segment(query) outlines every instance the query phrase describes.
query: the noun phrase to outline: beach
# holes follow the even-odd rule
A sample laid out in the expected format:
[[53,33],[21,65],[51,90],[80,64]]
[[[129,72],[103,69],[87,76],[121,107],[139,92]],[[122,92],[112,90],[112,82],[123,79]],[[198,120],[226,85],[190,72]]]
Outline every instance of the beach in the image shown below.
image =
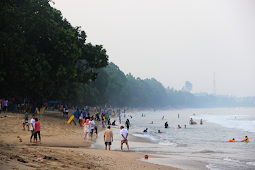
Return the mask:
[[[6,113],[2,112],[0,116],[0,140],[1,148],[0,169],[46,169],[96,169],[100,170],[115,169],[149,169],[177,170],[177,168],[173,168],[169,166],[160,165],[151,163],[148,160],[155,158],[160,158],[157,156],[149,155],[149,159],[144,159],[144,154],[140,153],[128,152],[127,150],[119,151],[111,151],[95,148],[91,149],[90,146],[100,139],[103,139],[100,132],[97,141],[95,136],[93,136],[93,141],[89,140],[89,143],[83,143],[83,130],[79,125],[69,124],[66,123],[69,118],[63,118],[61,112],[57,111],[45,111],[45,113],[41,115],[35,114],[41,124],[41,137],[42,143],[40,144],[30,143],[31,132],[26,129],[24,131],[22,125],[24,118],[24,113],[14,113],[8,112]],[[101,122],[96,121],[96,125],[98,125],[98,132],[105,130],[101,126]],[[32,117],[32,113],[29,113],[29,122]],[[99,142],[104,144],[103,140]],[[68,114],[72,113],[71,109]],[[114,143],[118,144],[114,139]],[[19,142],[21,137],[22,142]],[[114,137],[118,135],[119,134],[115,134]],[[9,117],[3,117],[7,115]]]

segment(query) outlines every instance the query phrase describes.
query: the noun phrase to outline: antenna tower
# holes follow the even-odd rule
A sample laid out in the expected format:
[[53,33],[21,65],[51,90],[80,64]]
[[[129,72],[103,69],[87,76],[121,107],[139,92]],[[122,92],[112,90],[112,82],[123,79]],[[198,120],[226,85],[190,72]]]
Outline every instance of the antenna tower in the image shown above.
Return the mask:
[[216,95],[216,85],[215,76],[215,72],[214,72],[213,85],[213,94]]

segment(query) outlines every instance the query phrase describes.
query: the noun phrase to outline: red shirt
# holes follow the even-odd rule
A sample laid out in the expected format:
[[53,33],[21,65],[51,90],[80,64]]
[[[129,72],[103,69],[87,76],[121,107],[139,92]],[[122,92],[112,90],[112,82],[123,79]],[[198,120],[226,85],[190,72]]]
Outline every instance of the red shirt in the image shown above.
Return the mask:
[[35,122],[35,132],[40,131],[40,122],[36,121],[38,122]]

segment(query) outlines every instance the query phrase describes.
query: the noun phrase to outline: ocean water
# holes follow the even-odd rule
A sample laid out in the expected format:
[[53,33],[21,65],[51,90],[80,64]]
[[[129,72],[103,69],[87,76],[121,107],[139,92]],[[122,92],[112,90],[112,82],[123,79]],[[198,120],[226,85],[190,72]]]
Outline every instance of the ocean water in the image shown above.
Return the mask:
[[[131,152],[150,154],[158,155],[164,157],[161,159],[150,159],[150,162],[177,167],[183,169],[199,169],[222,170],[236,170],[234,169],[255,170],[255,108],[219,108],[217,109],[190,109],[159,111],[149,111],[139,112],[128,117],[131,123],[131,127],[129,131],[130,138],[129,143]],[[238,141],[244,140],[247,135],[250,141],[251,142],[229,142],[229,139],[235,138]],[[190,125],[189,121],[191,117],[198,125]],[[111,148],[114,150],[119,150],[119,143]],[[164,128],[164,122],[168,122],[169,128]],[[148,128],[148,133],[143,133],[144,128]],[[114,133],[118,136],[119,129]],[[162,131],[164,133],[157,133],[158,130]],[[182,128],[181,129],[177,128],[179,124]],[[202,118],[203,124],[199,123]],[[104,148],[102,144],[100,148]],[[186,130],[183,126],[186,125]],[[136,142],[140,139],[141,142]]]

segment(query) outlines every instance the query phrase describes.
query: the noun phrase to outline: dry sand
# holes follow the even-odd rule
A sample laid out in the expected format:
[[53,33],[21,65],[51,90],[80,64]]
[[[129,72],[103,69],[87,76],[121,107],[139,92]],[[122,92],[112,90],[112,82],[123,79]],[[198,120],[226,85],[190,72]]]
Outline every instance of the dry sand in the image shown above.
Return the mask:
[[[94,136],[92,142],[90,139],[89,143],[83,143],[83,130],[79,125],[69,124],[66,123],[69,118],[63,118],[61,113],[57,111],[46,111],[45,114],[36,116],[41,124],[41,133],[42,143],[40,144],[30,143],[31,132],[23,129],[22,124],[24,120],[24,113],[1,113],[2,118],[0,118],[0,143],[1,147],[0,158],[0,169],[44,169],[95,169],[100,170],[115,169],[122,170],[144,169],[153,170],[157,169],[170,170],[178,170],[175,168],[149,163],[145,161],[140,161],[145,155],[135,153],[116,151],[109,151],[93,149],[88,148],[96,140],[96,136]],[[100,122],[96,122],[99,131],[105,130],[101,128]],[[2,116],[7,115],[14,116],[14,118],[4,117]],[[69,110],[69,117],[75,111]],[[31,113],[29,113],[29,122],[32,117]],[[40,156],[43,161],[37,161]],[[19,142],[19,138],[22,138],[22,142]],[[149,159],[153,156],[149,155]]]

